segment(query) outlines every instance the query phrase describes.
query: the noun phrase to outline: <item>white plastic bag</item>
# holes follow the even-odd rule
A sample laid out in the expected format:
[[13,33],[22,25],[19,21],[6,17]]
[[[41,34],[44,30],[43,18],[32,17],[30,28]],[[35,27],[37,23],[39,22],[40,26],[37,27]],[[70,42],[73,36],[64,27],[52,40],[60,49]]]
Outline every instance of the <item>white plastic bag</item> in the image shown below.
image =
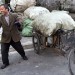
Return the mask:
[[[61,26],[62,24],[61,28],[64,30],[70,30],[75,29],[75,22],[72,18],[68,13],[69,12],[61,11],[55,11],[57,12],[52,12],[53,15],[56,16],[59,21],[61,21]],[[59,18],[61,19],[58,19]]]
[[10,5],[13,11],[20,11],[21,12],[28,8],[28,7],[36,5],[36,0],[11,0],[10,3]]
[[37,17],[42,15],[43,14],[50,13],[49,10],[43,7],[37,6],[33,6],[31,7],[30,7],[24,11],[24,16],[26,16],[31,19],[33,19],[37,18]]

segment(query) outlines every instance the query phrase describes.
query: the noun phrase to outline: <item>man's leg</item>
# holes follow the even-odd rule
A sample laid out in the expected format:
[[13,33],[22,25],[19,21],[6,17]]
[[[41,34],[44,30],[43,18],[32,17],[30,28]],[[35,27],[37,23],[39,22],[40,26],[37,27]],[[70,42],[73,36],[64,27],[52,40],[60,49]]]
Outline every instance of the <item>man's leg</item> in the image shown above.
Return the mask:
[[15,43],[12,39],[11,43],[12,47],[21,55],[24,60],[27,60],[27,56],[26,58],[25,53],[20,41],[16,42]]
[[2,58],[3,66],[2,64],[1,69],[3,69],[9,65],[9,61],[8,56],[9,48],[10,44],[8,43],[1,43],[1,50]]

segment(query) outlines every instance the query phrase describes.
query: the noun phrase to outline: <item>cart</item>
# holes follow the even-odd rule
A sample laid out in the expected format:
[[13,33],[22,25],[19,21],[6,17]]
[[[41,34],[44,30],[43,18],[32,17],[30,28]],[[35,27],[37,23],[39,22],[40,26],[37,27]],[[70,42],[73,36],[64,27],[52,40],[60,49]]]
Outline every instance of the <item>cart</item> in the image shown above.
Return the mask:
[[[32,32],[33,32],[32,42],[33,40],[33,45],[35,53],[40,54],[41,50],[46,48],[49,47],[53,48],[58,47],[62,52],[61,46],[60,48],[61,41],[60,43],[61,39],[61,36],[60,36],[63,32],[61,29],[57,30],[58,31],[50,36],[44,36],[42,33],[35,29],[34,28]],[[49,44],[48,42],[48,38],[51,38],[52,36],[52,43]]]
[[[51,43],[49,47],[58,48],[60,49],[61,53],[67,54],[68,62],[68,67],[71,75],[75,75],[75,71],[74,73],[75,67],[75,45],[74,47],[75,43],[75,30],[74,29],[72,30],[67,30],[69,31],[65,30],[65,33],[63,30],[59,29],[60,30],[57,30],[55,34],[51,35],[53,38],[53,40],[52,45]],[[34,51],[38,54],[40,54],[41,50],[47,47],[47,38],[49,37],[46,37],[41,33],[35,29],[33,29],[33,35],[32,39],[34,48]]]

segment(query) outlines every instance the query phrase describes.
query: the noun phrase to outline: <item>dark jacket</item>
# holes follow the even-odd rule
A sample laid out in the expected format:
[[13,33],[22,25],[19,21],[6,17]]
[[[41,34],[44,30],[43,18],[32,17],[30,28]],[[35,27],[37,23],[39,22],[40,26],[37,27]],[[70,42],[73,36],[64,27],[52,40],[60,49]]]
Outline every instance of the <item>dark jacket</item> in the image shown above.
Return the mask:
[[17,15],[13,14],[14,13],[9,13],[9,26],[5,19],[4,15],[1,15],[0,18],[0,27],[4,28],[3,29],[2,35],[1,42],[5,43],[9,43],[11,39],[12,38],[14,42],[16,42],[20,41],[21,37],[16,25],[15,24],[16,18],[17,20]]

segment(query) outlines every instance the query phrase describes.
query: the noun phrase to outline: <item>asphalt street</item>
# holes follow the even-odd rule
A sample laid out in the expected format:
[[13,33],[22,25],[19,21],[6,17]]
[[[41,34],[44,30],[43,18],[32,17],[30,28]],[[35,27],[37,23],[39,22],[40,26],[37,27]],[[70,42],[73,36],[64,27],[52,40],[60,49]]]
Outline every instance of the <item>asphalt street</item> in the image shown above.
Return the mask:
[[[54,49],[50,49],[50,48],[43,51],[42,51],[40,55],[38,55],[34,52],[33,48],[31,49],[25,49],[26,53],[27,57],[28,55],[28,60],[26,61],[24,61],[16,51],[11,52],[9,53],[10,67],[9,65],[6,69],[2,70],[0,68],[0,75],[70,75],[68,68],[68,62],[66,57],[62,56],[60,52],[59,52]],[[0,67],[2,65],[1,56],[0,57]]]

